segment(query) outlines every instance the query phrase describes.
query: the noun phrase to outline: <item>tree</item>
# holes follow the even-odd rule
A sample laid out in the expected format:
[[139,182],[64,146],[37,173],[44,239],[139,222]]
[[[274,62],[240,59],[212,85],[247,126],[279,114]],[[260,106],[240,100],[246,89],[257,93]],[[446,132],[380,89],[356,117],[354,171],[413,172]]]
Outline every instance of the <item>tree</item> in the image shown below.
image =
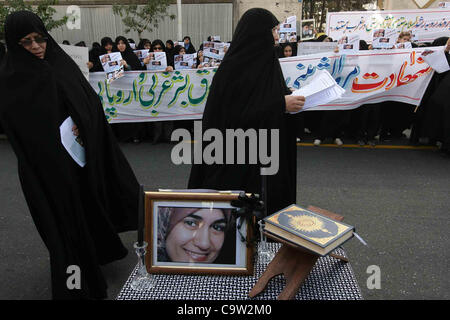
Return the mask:
[[4,38],[4,26],[7,16],[11,13],[16,11],[25,10],[31,11],[37,14],[42,20],[48,31],[62,26],[67,23],[68,17],[64,16],[58,20],[54,20],[53,15],[57,12],[51,5],[56,5],[58,1],[56,0],[48,0],[34,1],[35,5],[27,3],[23,0],[6,0],[2,3],[0,3],[0,40]]
[[140,40],[142,32],[147,31],[152,32],[153,28],[157,28],[160,21],[168,17],[172,20],[175,19],[175,15],[168,16],[168,8],[172,0],[146,0],[144,5],[133,4],[127,5],[113,5],[113,12],[121,17],[126,28],[124,33],[128,33],[133,30],[137,32]]

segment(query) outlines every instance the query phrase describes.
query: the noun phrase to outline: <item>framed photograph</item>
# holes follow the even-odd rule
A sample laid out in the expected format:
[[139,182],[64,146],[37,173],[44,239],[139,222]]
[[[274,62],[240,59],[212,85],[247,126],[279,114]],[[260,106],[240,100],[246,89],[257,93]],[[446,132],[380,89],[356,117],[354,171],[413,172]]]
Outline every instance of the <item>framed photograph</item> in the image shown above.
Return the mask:
[[301,40],[310,40],[315,38],[315,20],[313,19],[309,19],[311,20],[302,20],[301,23],[301,27],[300,34]]
[[231,200],[238,200],[238,194],[206,193],[160,192],[145,192],[145,240],[148,244],[148,251],[146,257],[146,264],[148,273],[186,274],[253,275],[253,246],[247,246],[245,239],[249,239],[252,233],[251,227],[243,218],[236,218],[232,211],[235,207],[231,206]]

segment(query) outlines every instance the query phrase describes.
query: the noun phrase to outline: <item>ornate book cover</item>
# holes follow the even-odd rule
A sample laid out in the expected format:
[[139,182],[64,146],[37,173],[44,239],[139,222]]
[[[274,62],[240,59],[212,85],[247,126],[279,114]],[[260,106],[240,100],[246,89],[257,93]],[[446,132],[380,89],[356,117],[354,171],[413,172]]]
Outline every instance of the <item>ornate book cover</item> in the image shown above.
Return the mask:
[[[282,237],[290,236],[288,240],[292,241],[296,239],[285,232],[282,232],[284,230],[296,237],[299,237],[321,248],[325,248],[334,243],[341,238],[346,238],[345,241],[350,237],[349,232],[353,234],[354,227],[348,225],[331,219],[296,205],[292,205],[264,219],[266,225],[266,229],[271,232]],[[276,232],[278,227],[283,230],[280,232]],[[266,224],[271,224],[277,228],[275,228]]]

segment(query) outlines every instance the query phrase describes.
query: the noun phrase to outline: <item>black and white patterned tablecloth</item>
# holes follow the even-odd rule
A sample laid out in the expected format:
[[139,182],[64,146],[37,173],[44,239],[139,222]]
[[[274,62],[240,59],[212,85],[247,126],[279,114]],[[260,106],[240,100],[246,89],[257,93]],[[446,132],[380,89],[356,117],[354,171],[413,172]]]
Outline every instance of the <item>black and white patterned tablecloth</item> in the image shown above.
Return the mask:
[[[254,267],[255,271],[253,276],[185,275],[167,275],[157,274],[153,275],[157,283],[155,288],[145,291],[134,291],[130,285],[133,277],[138,270],[135,268],[116,299],[121,300],[179,300],[244,300],[251,299],[248,294],[268,266],[257,259]],[[294,299],[303,300],[361,300],[362,296],[356,279],[350,264],[334,258],[327,256],[319,259]],[[263,292],[253,299],[260,300],[276,300],[287,282],[282,274],[273,278]],[[269,248],[275,252],[281,247],[280,243],[269,243]],[[336,249],[334,253],[346,257],[344,250]]]

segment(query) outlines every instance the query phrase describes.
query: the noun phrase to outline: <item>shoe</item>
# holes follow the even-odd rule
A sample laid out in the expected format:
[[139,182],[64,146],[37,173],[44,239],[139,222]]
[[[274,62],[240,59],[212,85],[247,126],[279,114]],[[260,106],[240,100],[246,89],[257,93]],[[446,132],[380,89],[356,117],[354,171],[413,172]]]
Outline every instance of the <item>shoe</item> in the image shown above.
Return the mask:
[[335,144],[339,146],[343,145],[343,143],[341,139],[340,138],[336,138],[335,140]]
[[140,140],[137,138],[133,138],[133,143],[140,143]]
[[370,146],[375,147],[377,143],[376,144],[376,140],[372,139],[373,140],[369,140],[368,143]]
[[296,138],[296,142],[300,142],[302,140],[300,138]]
[[314,146],[320,146],[321,142],[321,140],[317,139],[315,139],[314,142]]
[[358,140],[358,144],[361,146],[363,146],[367,143],[363,140]]

